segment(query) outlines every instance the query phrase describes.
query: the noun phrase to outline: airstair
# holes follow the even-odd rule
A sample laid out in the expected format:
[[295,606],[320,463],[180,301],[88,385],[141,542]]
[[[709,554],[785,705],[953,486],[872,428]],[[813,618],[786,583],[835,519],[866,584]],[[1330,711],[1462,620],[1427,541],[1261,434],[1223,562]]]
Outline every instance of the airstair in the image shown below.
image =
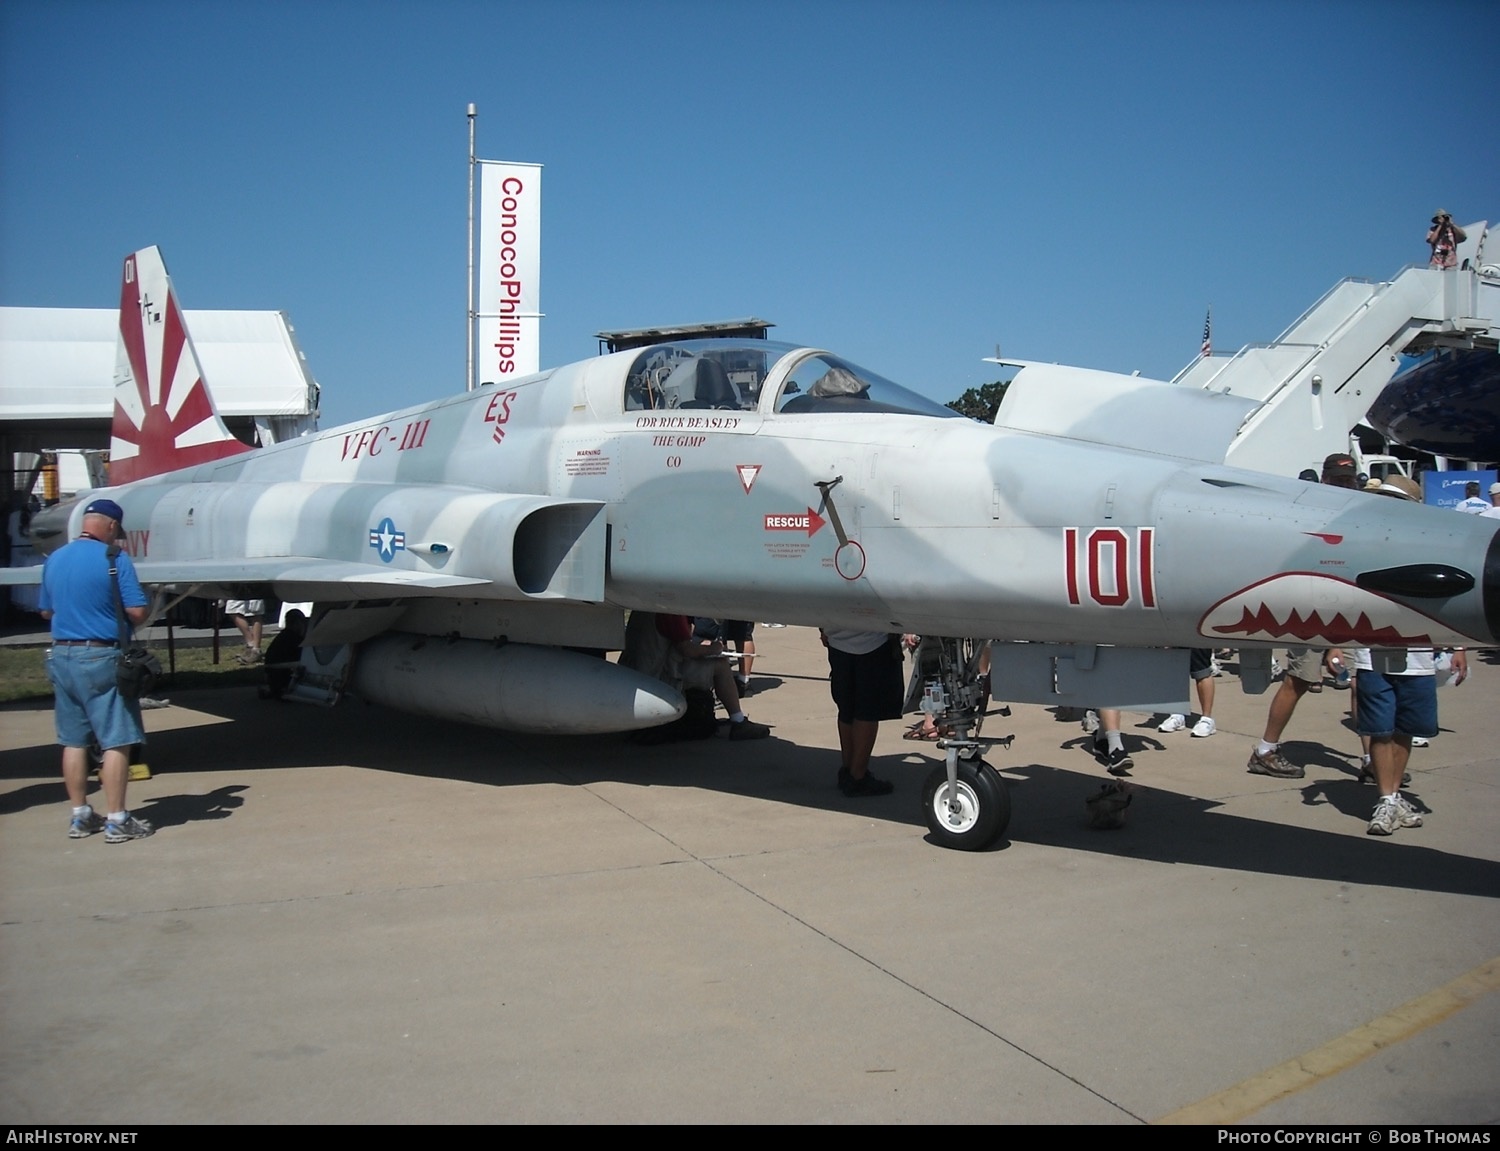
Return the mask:
[[1398,355],[1437,346],[1473,347],[1500,343],[1500,269],[1482,260],[1486,221],[1468,227],[1469,240],[1460,248],[1460,266],[1449,270],[1408,267],[1387,283],[1348,278],[1337,284],[1272,343],[1248,345],[1232,355],[1201,357],[1178,373],[1172,383],[1231,394],[1261,402],[1232,441],[1225,461],[1231,465],[1292,476],[1307,466],[1317,468],[1328,453],[1348,448],[1348,432],[1361,420],[1399,367]]

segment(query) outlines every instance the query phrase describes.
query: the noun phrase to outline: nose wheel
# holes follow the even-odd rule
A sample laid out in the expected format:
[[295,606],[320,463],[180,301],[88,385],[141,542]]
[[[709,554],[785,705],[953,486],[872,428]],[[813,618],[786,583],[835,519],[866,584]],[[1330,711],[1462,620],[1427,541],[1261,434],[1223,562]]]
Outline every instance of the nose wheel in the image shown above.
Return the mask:
[[[985,849],[1003,834],[1010,820],[1010,800],[1004,779],[980,757],[985,744],[976,738],[989,702],[989,643],[985,640],[926,636],[917,647],[905,710],[922,709],[947,734],[936,743],[945,753],[945,763],[933,769],[923,786],[923,812],[934,841],[948,848],[973,851]],[[1012,736],[1002,741],[1008,747]]]
[[1010,800],[1005,783],[996,770],[980,759],[964,760],[959,758],[959,747],[948,746],[946,763],[933,769],[923,787],[923,809],[930,832],[940,845],[954,849],[972,851],[985,849],[1002,835],[1010,821]]

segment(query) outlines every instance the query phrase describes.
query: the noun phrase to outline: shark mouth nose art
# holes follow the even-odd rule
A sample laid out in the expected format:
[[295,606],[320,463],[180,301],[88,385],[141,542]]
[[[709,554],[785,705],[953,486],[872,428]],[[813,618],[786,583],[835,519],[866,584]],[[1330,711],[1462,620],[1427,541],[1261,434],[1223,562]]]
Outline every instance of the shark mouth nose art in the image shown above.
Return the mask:
[[[1447,633],[1449,628],[1423,612],[1353,582],[1316,573],[1280,573],[1249,586],[1219,601],[1205,614],[1199,625],[1200,634],[1217,639],[1240,639],[1299,644],[1317,644],[1392,647],[1431,646],[1431,632]],[[1431,587],[1433,581],[1405,575],[1407,567],[1374,573],[1382,590],[1397,591],[1397,584],[1414,579],[1418,586]],[[1455,575],[1467,575],[1455,569],[1445,569]],[[1442,565],[1411,565],[1417,569]]]

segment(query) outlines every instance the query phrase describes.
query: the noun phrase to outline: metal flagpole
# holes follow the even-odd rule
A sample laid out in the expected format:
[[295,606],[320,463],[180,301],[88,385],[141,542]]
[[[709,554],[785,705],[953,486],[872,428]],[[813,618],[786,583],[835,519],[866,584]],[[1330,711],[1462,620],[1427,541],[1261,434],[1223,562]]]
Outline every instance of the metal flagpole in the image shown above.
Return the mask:
[[466,390],[473,391],[475,386],[475,321],[474,280],[474,202],[476,105],[472,102],[467,105],[468,135],[468,251],[467,276],[468,292],[467,329]]

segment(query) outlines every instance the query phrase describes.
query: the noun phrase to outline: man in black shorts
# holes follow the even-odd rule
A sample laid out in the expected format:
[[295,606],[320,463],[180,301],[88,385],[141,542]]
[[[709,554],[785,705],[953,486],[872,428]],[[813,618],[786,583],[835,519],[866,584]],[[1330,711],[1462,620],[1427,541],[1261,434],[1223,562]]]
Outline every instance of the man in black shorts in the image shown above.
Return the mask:
[[750,687],[750,677],[755,655],[755,646],[753,636],[753,621],[725,619],[722,623],[722,638],[725,643],[731,644],[740,657],[735,676],[741,697],[748,695]]
[[841,762],[838,777],[839,790],[847,797],[881,796],[893,792],[893,784],[875,777],[868,768],[881,720],[900,718],[904,688],[899,636],[882,633],[824,629],[821,633],[829,654],[831,694],[837,707]]

